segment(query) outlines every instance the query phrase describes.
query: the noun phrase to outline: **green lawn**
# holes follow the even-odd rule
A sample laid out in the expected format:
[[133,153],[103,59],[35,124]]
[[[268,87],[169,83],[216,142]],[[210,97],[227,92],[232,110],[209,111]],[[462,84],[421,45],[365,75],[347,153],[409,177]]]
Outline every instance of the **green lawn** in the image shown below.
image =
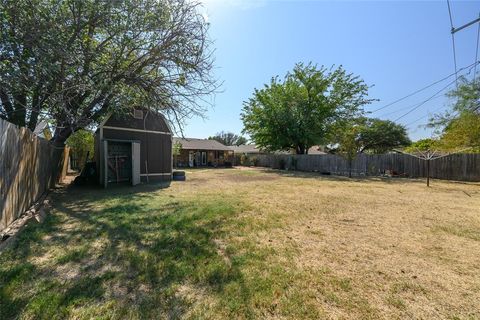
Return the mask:
[[480,185],[434,181],[428,190],[421,181],[399,180],[324,178],[311,174],[293,174],[271,171],[230,169],[226,170],[195,170],[187,173],[187,182],[175,182],[167,189],[151,186],[103,189],[73,188],[56,190],[52,196],[53,208],[43,224],[31,224],[21,233],[16,244],[0,254],[0,319],[70,319],[227,318],[422,318],[479,319],[480,283]]

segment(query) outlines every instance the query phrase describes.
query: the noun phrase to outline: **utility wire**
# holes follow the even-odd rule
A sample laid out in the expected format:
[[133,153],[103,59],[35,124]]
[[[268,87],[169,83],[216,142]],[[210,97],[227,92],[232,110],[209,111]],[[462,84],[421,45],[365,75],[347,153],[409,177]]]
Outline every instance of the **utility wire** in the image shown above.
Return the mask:
[[480,61],[477,61],[467,66],[463,67],[457,71],[426,86],[411,93],[392,102],[386,105],[372,111],[369,113],[374,113],[387,108],[410,97],[414,95],[432,87],[450,78],[455,75],[455,77],[459,73],[468,68],[478,65]]
[[[405,127],[409,127],[413,124],[417,122],[430,116],[430,114],[428,114],[423,116],[419,118],[417,118],[417,119],[406,124],[405,123]],[[446,106],[441,106],[440,108],[436,108],[433,112],[437,112],[444,108]]]
[[[456,81],[452,81],[447,87],[445,87],[426,100],[422,102],[418,105],[412,106],[412,110],[410,110],[407,114],[411,112],[424,104],[428,101],[430,101],[436,98],[438,98],[442,96],[441,92],[443,91],[455,82]],[[405,125],[407,127],[429,116],[428,114],[426,115],[421,117]],[[473,67],[470,67],[470,69],[466,75],[469,75],[471,72]],[[433,111],[438,111],[443,108],[443,106],[439,108]],[[477,108],[477,109],[480,108],[480,104]],[[397,112],[393,112],[389,114],[396,113]],[[405,114],[400,117],[407,115]],[[475,66],[477,65],[476,63]],[[400,109],[403,110],[405,109]]]
[[454,30],[453,24],[453,21],[451,11],[450,2],[451,1],[447,0],[447,4],[449,13],[449,16],[451,28],[452,34]]
[[458,83],[457,68],[456,49],[455,42],[454,29],[452,15],[451,11],[450,2],[451,1],[447,0],[447,4],[449,13],[449,17],[450,21],[451,29],[452,45],[453,49],[454,67],[455,68],[456,84],[458,90]]
[[456,54],[455,39],[454,34],[452,34],[452,38],[453,54],[454,61],[455,77],[455,81],[457,89],[458,89],[458,83],[457,66]]
[[426,103],[431,100],[436,96],[443,91],[447,89],[453,84],[457,81],[455,80],[454,80],[438,91],[433,95],[428,98],[412,108],[410,110],[394,120],[394,122],[395,122],[401,119],[412,112],[416,110],[422,106]]
[[[421,117],[413,121],[406,124],[405,126],[408,127],[413,124],[429,116],[429,114],[426,115]],[[460,115],[461,112],[457,111],[456,111],[450,116],[453,118],[454,118]],[[480,104],[472,110],[474,112],[480,109]],[[442,107],[435,109],[434,112],[435,112],[439,111],[445,107],[443,105]]]
[[[479,42],[480,40],[480,23],[478,24],[477,35],[477,43],[476,48],[475,61],[478,61]],[[476,83],[476,78],[477,74],[476,70],[476,66],[475,64],[473,79],[474,77],[474,83]]]
[[[415,103],[415,105],[411,105],[407,107],[401,108],[394,111],[393,111],[380,115],[379,118],[382,118],[387,117],[394,114],[398,113],[402,111],[408,110],[416,105]],[[431,99],[437,99],[443,97],[443,95],[439,95],[433,98]]]
[[405,125],[406,128],[407,126],[407,128],[411,126],[413,124],[429,116],[429,114],[426,115],[411,122]]

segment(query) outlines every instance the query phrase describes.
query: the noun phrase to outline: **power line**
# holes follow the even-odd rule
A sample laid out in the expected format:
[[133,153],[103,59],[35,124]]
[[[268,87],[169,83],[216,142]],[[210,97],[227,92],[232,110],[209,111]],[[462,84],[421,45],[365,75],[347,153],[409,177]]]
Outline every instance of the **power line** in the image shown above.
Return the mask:
[[421,117],[405,125],[406,128],[407,126],[407,128],[411,126],[413,124],[423,119],[428,117],[430,115],[428,114],[426,115]]
[[[423,116],[419,118],[417,118],[417,119],[406,124],[405,125],[407,128],[413,124],[421,120],[430,116],[430,114],[428,114]],[[444,108],[446,106],[441,106],[441,107],[434,110],[433,112],[437,112]]]
[[402,115],[394,120],[394,122],[395,122],[401,119],[412,112],[416,110],[422,106],[429,101],[433,99],[437,95],[443,91],[447,89],[454,83],[457,81],[455,80],[454,80],[433,95],[415,106],[407,112]]
[[435,85],[444,81],[455,75],[455,76],[466,69],[478,65],[480,61],[476,61],[476,62],[470,65],[463,67],[457,71],[447,76],[428,85],[409,94],[390,103],[384,106],[374,110],[370,113],[374,113],[384,109],[391,106],[392,105],[404,100],[414,95],[434,86]]
[[[407,127],[429,116],[429,114],[426,115],[421,117],[413,121],[406,124],[405,126]],[[439,94],[442,92],[440,91],[432,98],[428,101],[434,100],[432,99],[438,98],[443,96],[443,94]],[[434,110],[434,112],[436,112],[444,108],[446,106],[441,106],[441,107]],[[450,83],[453,84],[453,82]]]
[[[477,43],[476,48],[475,61],[478,61],[479,42],[480,40],[480,23],[478,24],[477,35]],[[477,73],[476,70],[476,66],[475,64],[473,79],[474,77],[474,84],[476,81],[476,77]]]
[[451,11],[450,2],[451,1],[447,0],[447,4],[449,13],[449,17],[452,30],[451,28],[452,33],[454,31],[453,22]]
[[[448,85],[437,92],[426,100],[421,102],[420,104],[412,106],[407,108],[403,108],[399,110],[398,110],[385,115],[389,115],[397,112],[403,110],[413,108],[410,110],[405,114],[395,120],[396,121],[401,118],[405,116],[418,108],[423,105],[427,102],[440,97],[443,95],[441,93],[456,81],[451,81]],[[414,123],[418,122],[418,121],[428,117],[428,113],[427,115],[421,117],[405,125],[407,127]],[[473,67],[471,65],[470,68],[467,74],[465,75],[469,75],[471,72]],[[434,111],[437,111],[444,107],[442,106],[441,108],[438,108]],[[475,66],[479,63],[474,63],[474,67]],[[477,109],[480,108],[480,104],[477,108]],[[465,69],[466,68],[462,68],[459,72],[463,69]]]
[[[394,114],[403,111],[408,110],[414,106],[415,105],[410,105],[410,106],[395,110],[395,111],[390,112],[380,115],[379,118],[383,118]],[[433,98],[431,99],[437,99],[443,97],[443,95],[439,95]]]
[[453,55],[454,62],[455,76],[455,81],[457,89],[458,89],[458,82],[457,67],[456,54],[455,41],[454,36],[452,33],[452,37]]
[[[447,0],[447,3],[449,14],[451,29],[454,58],[456,81],[457,90],[458,88],[458,75],[456,61],[456,54],[454,34],[459,31],[471,25],[480,21],[480,17],[470,22],[465,25],[455,29],[453,25],[453,21],[452,17],[450,4],[449,0]],[[475,54],[475,61],[473,65],[474,72],[473,79],[474,85],[476,82],[478,60],[478,56],[480,39],[480,23],[479,23],[477,31],[477,40]],[[428,101],[433,99],[436,96],[434,95],[411,110],[397,119],[397,120],[403,117],[416,109]],[[413,121],[406,124],[407,127],[427,117],[428,117],[428,113],[427,115],[420,117]],[[480,108],[480,104],[475,108],[473,110],[474,112]],[[468,71],[468,75],[471,72],[472,68]],[[441,108],[435,109],[440,110]]]
[[[405,126],[408,127],[413,124],[429,116],[429,114],[426,115],[421,117],[413,121],[406,124]],[[461,112],[459,111],[455,111],[454,113],[449,116],[453,119],[461,114]],[[480,104],[472,110],[472,112],[476,112],[475,111],[480,109]],[[439,111],[444,108],[444,106],[441,107],[436,109],[433,111],[435,112]]]
[[386,105],[372,111],[369,113],[374,113],[387,108],[410,97],[414,95],[432,87],[446,80],[459,73],[480,63],[480,61],[477,61],[467,66],[463,67],[457,71],[430,84],[407,95],[396,100]]
[[456,51],[455,42],[455,38],[454,33],[455,29],[453,25],[452,13],[451,12],[450,2],[451,1],[447,0],[447,4],[448,8],[450,22],[451,28],[452,45],[453,51],[454,66],[455,70],[456,82],[457,90],[458,88],[458,83],[457,68]]

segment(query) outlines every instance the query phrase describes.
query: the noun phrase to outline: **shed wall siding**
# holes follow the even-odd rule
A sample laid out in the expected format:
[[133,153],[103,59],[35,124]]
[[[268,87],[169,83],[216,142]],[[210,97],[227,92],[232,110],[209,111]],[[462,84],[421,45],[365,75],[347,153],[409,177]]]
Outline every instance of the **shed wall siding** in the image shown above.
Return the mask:
[[171,173],[172,141],[170,135],[166,135],[153,133],[110,129],[103,129],[103,138],[106,140],[119,140],[140,141],[140,170],[141,174],[146,174],[147,172],[145,161],[148,163],[148,174],[161,173]]

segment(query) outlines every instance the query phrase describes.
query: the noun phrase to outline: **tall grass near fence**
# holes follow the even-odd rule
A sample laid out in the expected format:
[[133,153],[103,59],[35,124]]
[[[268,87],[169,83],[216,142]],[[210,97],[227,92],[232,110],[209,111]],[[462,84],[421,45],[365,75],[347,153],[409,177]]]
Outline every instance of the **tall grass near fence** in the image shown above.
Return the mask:
[[[373,155],[361,154],[356,157],[352,164],[352,174],[356,176],[377,176],[382,175],[388,172],[401,176],[416,178],[426,177],[427,173],[427,164],[425,160],[420,159],[404,154],[393,154]],[[348,175],[349,169],[348,162],[340,156],[326,154],[328,155],[255,155],[258,166],[280,169],[289,169],[294,170],[327,173],[338,175]],[[430,177],[439,179],[463,181],[480,181],[480,154],[454,154],[439,159],[431,160],[430,165]]]
[[26,128],[20,128],[10,123],[0,119],[0,231],[16,219],[24,212],[49,189],[49,187],[53,186],[59,172],[60,163],[62,158],[63,150],[54,148],[48,141],[37,137]]

